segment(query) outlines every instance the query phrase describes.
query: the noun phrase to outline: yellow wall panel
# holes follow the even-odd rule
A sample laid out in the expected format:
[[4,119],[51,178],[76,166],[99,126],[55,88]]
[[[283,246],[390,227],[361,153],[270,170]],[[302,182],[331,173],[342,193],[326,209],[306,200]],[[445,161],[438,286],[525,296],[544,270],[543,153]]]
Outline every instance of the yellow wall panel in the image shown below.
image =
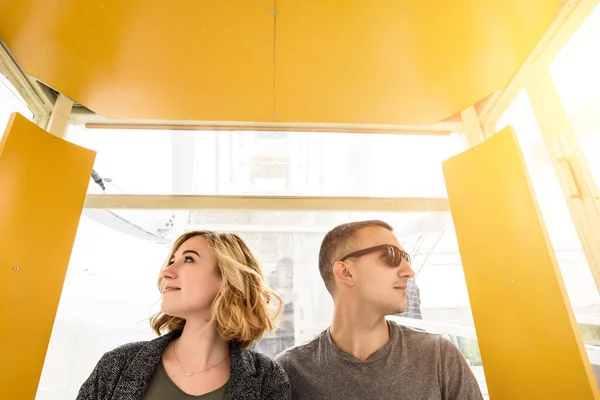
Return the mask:
[[0,143],[0,283],[0,320],[3,324],[0,333],[0,399],[33,399],[36,392],[67,268],[95,157],[95,153],[59,139],[41,129],[19,114],[13,114]]
[[115,118],[238,121],[270,121],[273,108],[273,43],[274,37],[273,0],[166,1],[160,0],[61,0],[57,1],[37,0],[0,1],[0,35],[27,72],[74,100],[102,115]]
[[158,0],[32,0],[0,1],[0,36],[27,71],[74,100],[102,115],[119,118],[183,120],[334,123],[431,124],[452,116],[506,85],[540,39],[563,4],[563,0],[436,0],[430,1],[360,0],[269,0],[243,1],[237,0],[169,2]]
[[494,400],[567,399],[600,399],[600,395],[595,381],[553,251],[525,168],[525,164],[513,130],[509,126],[481,144],[444,162],[443,167],[454,222],[490,397]]
[[483,1],[461,0],[411,1],[383,0],[346,0],[342,2],[317,0],[278,0],[276,43],[276,110],[278,121],[408,124],[431,124],[452,116],[506,85],[533,49],[554,18],[563,3],[559,0],[489,0]]

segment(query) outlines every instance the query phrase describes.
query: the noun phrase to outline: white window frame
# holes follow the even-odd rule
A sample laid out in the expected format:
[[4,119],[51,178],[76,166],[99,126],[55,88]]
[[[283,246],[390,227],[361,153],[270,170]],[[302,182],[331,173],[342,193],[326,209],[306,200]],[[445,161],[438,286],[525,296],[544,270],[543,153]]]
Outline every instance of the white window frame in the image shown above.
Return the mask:
[[22,97],[34,115],[34,123],[43,128],[46,128],[53,106],[47,98],[41,94],[41,89],[36,89],[28,77],[17,63],[1,41],[0,42],[0,73],[6,76],[16,90]]
[[494,134],[495,126],[501,116],[523,88],[527,92],[548,152],[555,170],[572,219],[598,290],[600,293],[600,193],[591,173],[586,159],[581,149],[550,73],[550,64],[600,2],[600,0],[571,0],[566,2],[546,33],[515,76],[504,90],[494,95],[479,115],[479,120],[486,138]]

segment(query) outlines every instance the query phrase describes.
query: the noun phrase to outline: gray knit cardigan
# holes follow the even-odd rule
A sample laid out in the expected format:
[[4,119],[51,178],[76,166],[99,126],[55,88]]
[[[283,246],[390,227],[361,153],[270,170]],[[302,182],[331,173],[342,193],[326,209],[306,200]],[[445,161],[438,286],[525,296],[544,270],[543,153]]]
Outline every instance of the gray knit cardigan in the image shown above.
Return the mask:
[[[151,341],[126,344],[104,354],[89,377],[82,386],[76,400],[141,400],[157,366],[161,360],[162,354],[168,343],[181,335],[181,330],[169,333]],[[291,400],[291,391],[289,381],[282,367],[274,361],[263,355],[250,350],[241,349],[236,343],[232,342],[230,346],[231,362],[228,399],[239,400],[258,400],[262,399],[277,400]]]

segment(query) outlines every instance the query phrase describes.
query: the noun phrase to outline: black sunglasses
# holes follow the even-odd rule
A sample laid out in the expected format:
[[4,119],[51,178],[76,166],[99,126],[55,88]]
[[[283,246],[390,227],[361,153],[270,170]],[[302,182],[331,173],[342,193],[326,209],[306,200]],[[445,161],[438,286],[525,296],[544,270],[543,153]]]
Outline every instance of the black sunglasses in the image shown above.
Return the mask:
[[386,254],[386,261],[389,266],[394,267],[399,266],[403,258],[410,266],[411,260],[409,254],[395,246],[389,244],[385,244],[357,251],[343,257],[340,261],[344,261],[352,257],[359,257],[381,250],[385,250]]

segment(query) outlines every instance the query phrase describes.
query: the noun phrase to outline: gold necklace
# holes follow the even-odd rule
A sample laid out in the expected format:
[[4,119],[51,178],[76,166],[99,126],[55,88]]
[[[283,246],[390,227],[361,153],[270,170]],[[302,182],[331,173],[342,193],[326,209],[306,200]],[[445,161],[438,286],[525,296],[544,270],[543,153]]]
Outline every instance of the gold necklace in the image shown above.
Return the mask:
[[229,353],[228,352],[226,356],[220,363],[216,364],[213,366],[201,371],[189,372],[186,371],[183,366],[177,355],[176,349],[178,341],[174,344],[173,351],[175,357],[179,364],[182,370],[187,377],[190,377],[198,373],[202,373],[212,369],[220,365],[225,362],[228,358],[229,357]]

